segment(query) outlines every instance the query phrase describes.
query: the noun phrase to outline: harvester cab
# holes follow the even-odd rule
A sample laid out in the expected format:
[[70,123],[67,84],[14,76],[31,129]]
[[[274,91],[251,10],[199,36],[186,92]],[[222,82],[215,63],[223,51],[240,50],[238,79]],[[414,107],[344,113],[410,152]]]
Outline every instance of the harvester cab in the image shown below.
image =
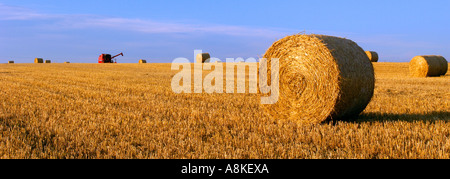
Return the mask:
[[121,55],[122,57],[123,55],[123,53],[120,53],[120,54],[113,56],[112,56],[109,54],[102,54],[99,56],[98,63],[117,63],[117,59],[116,61],[113,59]]

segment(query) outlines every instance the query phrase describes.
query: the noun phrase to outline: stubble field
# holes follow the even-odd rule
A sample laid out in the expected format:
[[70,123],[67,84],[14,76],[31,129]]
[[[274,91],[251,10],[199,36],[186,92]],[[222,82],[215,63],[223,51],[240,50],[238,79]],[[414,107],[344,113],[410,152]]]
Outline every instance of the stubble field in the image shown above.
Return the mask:
[[160,159],[175,158],[217,158],[237,159],[333,158],[450,158],[450,75],[432,78],[408,78],[408,63],[374,63],[376,78],[375,94],[365,111],[354,121],[304,126],[292,121],[285,121],[265,116],[259,105],[260,99],[257,94],[174,94],[171,88],[171,79],[178,72],[170,70],[170,64],[0,64],[0,158],[156,158]]

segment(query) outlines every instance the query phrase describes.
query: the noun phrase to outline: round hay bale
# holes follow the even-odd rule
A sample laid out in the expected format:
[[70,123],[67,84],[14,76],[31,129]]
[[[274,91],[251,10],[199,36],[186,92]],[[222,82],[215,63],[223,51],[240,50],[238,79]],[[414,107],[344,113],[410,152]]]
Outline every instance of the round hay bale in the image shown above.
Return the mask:
[[14,64],[14,61],[8,61],[8,64]]
[[371,62],[378,62],[379,56],[378,58],[378,53],[373,51],[367,51],[364,53],[366,53],[368,57]]
[[447,73],[448,67],[448,63],[444,57],[436,55],[427,55],[425,56],[417,56],[412,59],[409,64],[410,76],[413,77],[429,77],[445,75]]
[[68,64],[71,62],[67,61],[63,63]]
[[45,63],[51,63],[51,60],[45,60]]
[[[266,52],[263,58],[267,58],[268,70],[268,80],[270,83],[271,72],[270,70],[271,58],[279,58],[279,99],[275,104],[269,105],[261,105],[265,112],[274,118],[291,120],[306,124],[320,123],[332,120],[346,120],[358,115],[365,109],[373,96],[375,79],[373,66],[361,47],[351,40],[337,37],[321,35],[300,35],[288,36],[274,43]],[[268,96],[268,94],[260,94],[263,96]]]
[[139,62],[140,64],[145,63],[147,63],[147,61],[142,59],[140,59]]
[[43,59],[41,58],[35,58],[34,63],[43,63]]
[[203,63],[207,62],[208,59],[208,62],[210,58],[211,58],[209,53],[201,53],[197,54],[196,58],[196,62],[199,63]]

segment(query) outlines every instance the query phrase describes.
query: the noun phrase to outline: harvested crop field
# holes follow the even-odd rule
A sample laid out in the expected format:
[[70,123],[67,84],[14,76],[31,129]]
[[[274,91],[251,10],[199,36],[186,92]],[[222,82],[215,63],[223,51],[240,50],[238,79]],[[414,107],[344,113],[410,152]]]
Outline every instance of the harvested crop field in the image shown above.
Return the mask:
[[170,70],[171,64],[54,64],[0,64],[0,158],[190,158],[264,159],[309,158],[450,158],[450,73],[443,77],[421,78],[410,78],[408,63],[374,63],[376,79],[374,97],[362,114],[352,122],[341,122],[311,125],[301,125],[295,122],[282,120],[265,116],[260,106],[258,94],[175,94],[171,88],[171,79],[178,72]]

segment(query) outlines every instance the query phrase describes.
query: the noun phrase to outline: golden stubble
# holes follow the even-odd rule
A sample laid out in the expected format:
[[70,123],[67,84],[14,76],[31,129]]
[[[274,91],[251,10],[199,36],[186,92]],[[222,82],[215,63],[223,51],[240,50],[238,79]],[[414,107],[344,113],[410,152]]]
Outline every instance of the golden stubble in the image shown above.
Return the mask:
[[170,71],[170,64],[73,64],[28,64],[0,64],[0,158],[156,158],[161,159],[184,158],[229,158],[233,159],[286,158],[450,158],[450,76],[420,79],[408,77],[408,63],[374,63],[376,79],[374,96],[364,112],[355,121],[330,123],[315,125],[303,125],[287,120],[280,120],[264,115],[259,103],[261,98],[256,94],[176,94],[171,91],[171,78],[177,71]]

